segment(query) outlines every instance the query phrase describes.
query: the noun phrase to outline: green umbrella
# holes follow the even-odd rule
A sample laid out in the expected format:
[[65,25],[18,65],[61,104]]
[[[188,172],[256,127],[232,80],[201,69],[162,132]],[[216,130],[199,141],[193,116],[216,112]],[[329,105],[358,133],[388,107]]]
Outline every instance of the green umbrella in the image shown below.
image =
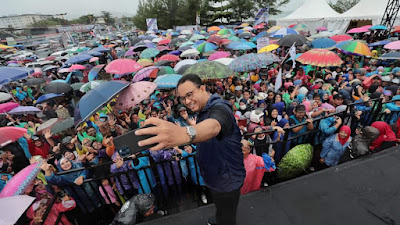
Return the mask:
[[69,86],[71,86],[73,90],[79,90],[81,87],[82,86],[86,83],[79,82],[77,83],[72,84]]
[[298,145],[293,148],[287,152],[278,165],[278,178],[284,180],[290,179],[295,177],[299,175],[306,170],[309,166],[311,162],[313,155],[313,146],[309,144],[301,144],[303,145]]
[[171,67],[167,66],[163,66],[157,69],[160,70],[157,73],[157,77],[161,75],[169,74],[173,74],[175,73],[173,69]]
[[240,40],[240,38],[236,36],[231,36],[227,38],[233,42],[239,42]]
[[188,42],[184,42],[179,45],[179,47],[190,46],[194,45],[195,43],[191,41],[186,41]]
[[156,48],[148,48],[146,49],[140,54],[140,58],[143,59],[149,59],[156,56],[160,53],[160,50]]
[[194,74],[198,75],[201,79],[217,79],[226,78],[233,75],[234,72],[231,70],[226,66],[221,63],[213,61],[204,61],[195,64],[185,71],[185,75],[188,74]]
[[56,123],[51,129],[51,131],[53,134],[57,134],[62,132],[74,126],[74,117],[69,117],[71,118],[68,118]]
[[205,39],[207,38],[203,35],[196,34],[192,36],[189,40],[190,41],[195,41]]

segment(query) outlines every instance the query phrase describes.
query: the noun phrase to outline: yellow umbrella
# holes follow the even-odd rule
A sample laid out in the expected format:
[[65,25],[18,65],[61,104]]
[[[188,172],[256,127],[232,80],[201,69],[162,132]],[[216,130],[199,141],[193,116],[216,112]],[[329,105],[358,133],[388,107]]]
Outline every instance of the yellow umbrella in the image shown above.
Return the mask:
[[140,59],[136,62],[139,64],[144,67],[151,66],[154,64],[152,60],[150,59]]
[[274,26],[272,27],[267,30],[267,33],[272,33],[282,28],[281,26]]
[[239,26],[242,27],[248,27],[249,25],[249,23],[243,23]]
[[264,47],[259,50],[258,53],[260,53],[269,52],[274,50],[280,47],[278,46],[280,45],[275,44],[271,44],[269,45]]
[[8,49],[13,48],[13,47],[1,44],[0,45],[0,49]]

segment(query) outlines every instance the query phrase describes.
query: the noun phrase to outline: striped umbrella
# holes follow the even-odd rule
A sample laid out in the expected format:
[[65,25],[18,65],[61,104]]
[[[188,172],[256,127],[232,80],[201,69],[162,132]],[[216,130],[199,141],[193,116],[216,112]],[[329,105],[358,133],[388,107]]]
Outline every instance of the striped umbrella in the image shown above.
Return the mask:
[[281,26],[273,26],[267,30],[267,33],[272,33],[282,28]]
[[271,37],[276,38],[281,38],[287,35],[294,34],[299,34],[296,30],[289,28],[282,28],[276,31],[271,34]]
[[358,55],[369,56],[371,56],[371,52],[368,46],[365,42],[357,40],[353,41],[349,41],[337,47],[338,48],[346,53]]
[[205,42],[197,46],[197,50],[201,53],[207,52],[213,50],[214,50],[218,48],[215,44],[207,42]]
[[313,49],[304,53],[296,59],[298,61],[303,64],[304,64],[321,67],[336,66],[341,66],[343,62],[338,55],[331,51],[324,49]]
[[309,30],[307,25],[303,24],[298,24],[294,26],[293,29],[299,32],[304,31],[305,31],[305,32]]

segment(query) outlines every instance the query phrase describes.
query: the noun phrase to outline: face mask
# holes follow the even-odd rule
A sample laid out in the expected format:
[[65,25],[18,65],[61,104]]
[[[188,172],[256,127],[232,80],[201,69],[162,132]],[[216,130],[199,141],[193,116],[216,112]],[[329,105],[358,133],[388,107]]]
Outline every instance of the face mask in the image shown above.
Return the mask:
[[257,137],[258,140],[264,140],[265,139],[265,135],[262,137]]
[[104,118],[100,118],[100,121],[104,122],[106,120]]
[[246,105],[240,105],[240,109],[243,110],[247,109],[246,108]]

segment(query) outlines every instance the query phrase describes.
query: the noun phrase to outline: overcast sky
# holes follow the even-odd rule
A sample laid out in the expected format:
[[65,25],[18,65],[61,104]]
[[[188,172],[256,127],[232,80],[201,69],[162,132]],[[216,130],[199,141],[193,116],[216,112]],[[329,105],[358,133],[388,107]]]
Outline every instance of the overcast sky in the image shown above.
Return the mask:
[[[50,14],[67,13],[66,19],[76,18],[82,15],[89,14],[93,14],[98,15],[103,10],[111,12],[115,16],[121,17],[122,15],[131,16],[135,14],[139,0],[0,0],[2,7],[0,7],[0,16],[4,16],[12,14],[20,14],[33,13]],[[287,11],[293,11],[301,5],[306,0],[293,0],[282,10]]]

